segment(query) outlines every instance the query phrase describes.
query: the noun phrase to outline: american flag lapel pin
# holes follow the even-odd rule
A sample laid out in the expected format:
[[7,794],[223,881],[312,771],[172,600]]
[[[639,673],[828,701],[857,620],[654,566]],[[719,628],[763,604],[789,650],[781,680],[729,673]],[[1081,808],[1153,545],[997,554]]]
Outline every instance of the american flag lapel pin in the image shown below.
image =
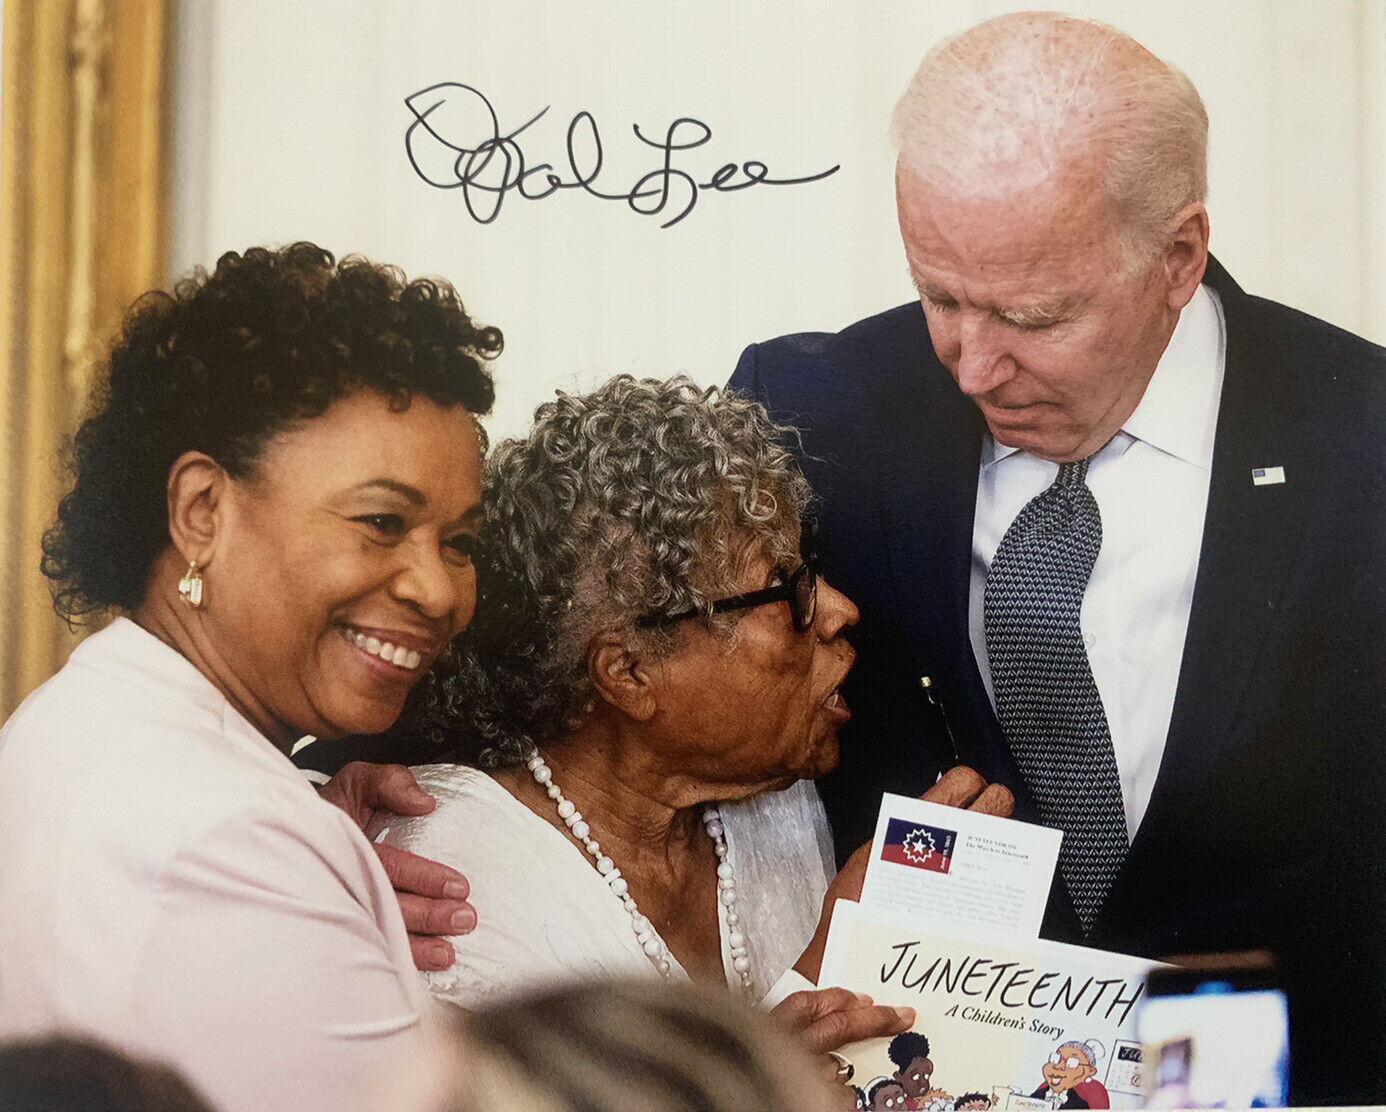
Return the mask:
[[1286,483],[1286,476],[1283,466],[1252,468],[1251,473],[1253,484],[1257,486],[1280,484]]

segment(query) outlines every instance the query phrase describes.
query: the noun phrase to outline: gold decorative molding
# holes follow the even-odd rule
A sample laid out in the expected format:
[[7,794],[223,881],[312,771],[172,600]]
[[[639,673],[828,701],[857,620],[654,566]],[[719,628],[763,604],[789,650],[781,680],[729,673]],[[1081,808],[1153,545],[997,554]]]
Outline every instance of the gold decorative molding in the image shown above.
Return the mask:
[[42,534],[51,523],[64,485],[59,451],[83,412],[100,358],[129,301],[165,280],[167,189],[166,158],[169,19],[165,0],[4,0],[0,108],[0,433],[5,437],[0,486],[6,528],[0,540],[0,710],[5,715],[61,664],[77,639],[52,611],[47,584],[38,570]]

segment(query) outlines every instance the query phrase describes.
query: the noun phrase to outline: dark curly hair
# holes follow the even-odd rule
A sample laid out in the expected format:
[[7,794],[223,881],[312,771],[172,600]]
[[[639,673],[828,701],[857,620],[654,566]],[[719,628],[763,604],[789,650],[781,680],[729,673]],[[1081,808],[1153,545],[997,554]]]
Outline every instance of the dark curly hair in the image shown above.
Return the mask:
[[54,583],[54,607],[67,620],[110,609],[132,610],[141,603],[154,560],[169,542],[166,487],[170,466],[187,450],[203,451],[238,479],[250,473],[271,437],[289,426],[322,415],[335,401],[363,389],[378,392],[401,410],[418,394],[441,406],[463,406],[475,415],[487,414],[495,397],[491,376],[482,363],[501,352],[501,332],[472,323],[453,287],[440,279],[407,280],[401,271],[353,255],[337,263],[329,251],[301,241],[277,250],[256,247],[223,255],[210,275],[200,268],[174,286],[173,293],[149,292],[131,306],[94,396],[91,414],[80,427],[68,452],[74,485],[60,502],[56,523],[43,538],[42,572]]
[[899,1071],[903,1070],[916,1058],[928,1058],[930,1054],[930,1045],[926,1036],[916,1032],[908,1031],[895,1036],[888,1046],[888,1055]]
[[642,381],[623,374],[584,396],[563,393],[538,409],[529,435],[499,444],[488,467],[477,569],[478,601],[472,622],[411,696],[395,735],[415,750],[492,768],[517,764],[573,727],[593,693],[586,665],[587,645],[601,629],[620,630],[655,659],[671,650],[677,633],[670,627],[641,629],[637,620],[644,615],[702,609],[710,628],[731,640],[739,614],[712,617],[710,599],[736,592],[741,558],[751,548],[790,568],[797,562],[811,493],[788,446],[795,432],[772,423],[760,403],[733,392],[702,388],[685,377]]

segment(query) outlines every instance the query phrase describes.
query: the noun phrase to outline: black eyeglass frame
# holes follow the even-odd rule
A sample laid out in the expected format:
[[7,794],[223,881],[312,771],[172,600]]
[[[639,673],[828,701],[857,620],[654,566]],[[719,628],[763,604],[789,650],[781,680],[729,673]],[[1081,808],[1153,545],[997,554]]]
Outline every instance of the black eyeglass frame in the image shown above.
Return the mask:
[[[816,618],[818,576],[815,562],[808,557],[792,572],[785,575],[782,582],[772,586],[712,601],[711,613],[721,613],[757,607],[783,601],[789,604],[793,628],[800,633],[811,628]],[[674,614],[650,614],[637,619],[636,626],[643,628],[650,628],[705,616],[707,612],[699,608],[691,608]],[[805,601],[801,601],[800,590],[806,580],[808,585],[803,588]]]

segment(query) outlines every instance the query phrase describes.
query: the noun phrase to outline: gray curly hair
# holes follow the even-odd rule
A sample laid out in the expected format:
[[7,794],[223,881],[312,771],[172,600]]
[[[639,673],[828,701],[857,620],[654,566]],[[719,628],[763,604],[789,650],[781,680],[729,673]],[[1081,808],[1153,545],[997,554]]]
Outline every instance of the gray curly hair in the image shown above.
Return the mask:
[[672,650],[677,632],[670,627],[641,628],[641,616],[694,609],[732,647],[737,615],[712,615],[711,600],[739,591],[738,576],[752,553],[789,567],[797,562],[811,494],[789,447],[795,432],[772,423],[761,404],[733,392],[702,388],[683,376],[660,382],[621,375],[588,394],[565,394],[539,407],[529,435],[500,443],[489,462],[484,494],[486,516],[478,556],[478,605],[473,621],[435,668],[421,696],[426,739],[451,757],[488,768],[520,764],[534,748],[560,737],[578,723],[593,693],[587,670],[587,647],[598,632],[618,629],[640,653],[658,659]]
[[1104,1053],[1103,1045],[1096,1040],[1090,1039],[1083,1041],[1072,1041],[1061,1044],[1060,1049],[1070,1047],[1082,1055],[1087,1065],[1095,1069]]

